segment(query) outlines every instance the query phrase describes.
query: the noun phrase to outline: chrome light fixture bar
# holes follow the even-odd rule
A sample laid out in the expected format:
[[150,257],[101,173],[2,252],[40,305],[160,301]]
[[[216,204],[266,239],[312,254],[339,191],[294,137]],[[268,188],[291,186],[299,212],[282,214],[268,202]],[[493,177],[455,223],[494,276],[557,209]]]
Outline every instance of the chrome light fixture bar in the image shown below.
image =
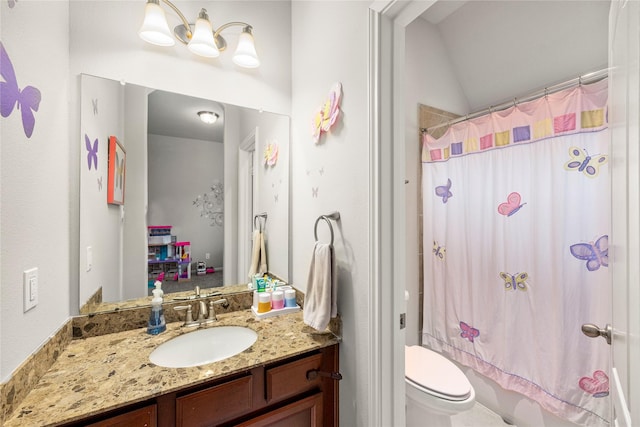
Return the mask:
[[221,34],[223,30],[233,26],[241,26],[242,28],[237,47],[232,59],[236,65],[246,68],[257,68],[260,63],[255,47],[251,25],[243,22],[228,22],[214,31],[205,8],[201,9],[195,24],[190,24],[177,7],[168,0],[161,0],[178,15],[182,23],[174,28],[173,37],[170,32],[164,11],[160,6],[160,0],[148,0],[145,9],[145,17],[142,25],[138,33],[141,39],[149,43],[161,46],[173,46],[176,39],[187,46],[192,53],[205,57],[218,57],[227,47],[227,42]]

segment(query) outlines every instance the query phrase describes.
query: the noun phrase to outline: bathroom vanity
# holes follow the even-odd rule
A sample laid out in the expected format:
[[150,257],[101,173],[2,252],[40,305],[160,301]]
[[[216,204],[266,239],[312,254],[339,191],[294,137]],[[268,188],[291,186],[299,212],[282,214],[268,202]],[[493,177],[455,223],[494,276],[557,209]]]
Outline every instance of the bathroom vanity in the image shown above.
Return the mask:
[[149,362],[149,355],[157,346],[175,337],[193,330],[182,327],[180,322],[170,323],[166,332],[156,336],[148,335],[145,329],[132,330],[72,341],[5,423],[6,427],[31,425],[92,426],[208,426],[243,425],[338,426],[338,339],[331,333],[316,334],[303,324],[302,312],[257,320],[249,309],[218,315],[218,322],[208,327],[241,326],[254,330],[259,338],[249,349],[224,360],[190,368],[164,368]]

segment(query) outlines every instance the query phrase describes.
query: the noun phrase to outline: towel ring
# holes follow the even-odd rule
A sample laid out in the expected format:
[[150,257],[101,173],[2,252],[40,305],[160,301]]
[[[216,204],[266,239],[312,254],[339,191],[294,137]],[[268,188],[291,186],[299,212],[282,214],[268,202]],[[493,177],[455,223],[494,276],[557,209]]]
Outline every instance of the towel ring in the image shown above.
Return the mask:
[[340,219],[340,215],[339,212],[334,212],[327,215],[322,215],[317,218],[315,222],[314,229],[314,233],[315,241],[318,242],[317,229],[318,223],[322,218],[328,224],[331,236],[331,247],[334,243],[334,233],[332,225],[330,219],[336,220],[336,221]]
[[254,217],[253,223],[254,227],[254,229],[258,227],[256,223],[256,222],[259,218],[263,218],[265,220],[262,222],[260,222],[260,226],[259,230],[262,232],[266,225],[267,215],[266,211],[262,213],[258,214],[257,213]]

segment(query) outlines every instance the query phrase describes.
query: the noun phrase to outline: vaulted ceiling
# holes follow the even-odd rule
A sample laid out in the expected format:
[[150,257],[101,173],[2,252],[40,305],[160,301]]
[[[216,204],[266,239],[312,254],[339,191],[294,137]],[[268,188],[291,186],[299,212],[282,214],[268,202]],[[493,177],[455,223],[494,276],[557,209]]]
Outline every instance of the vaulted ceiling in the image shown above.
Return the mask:
[[436,27],[441,37],[457,79],[467,99],[472,112],[510,100],[517,96],[577,77],[586,73],[606,68],[608,60],[608,23],[610,2],[606,0],[592,1],[579,0],[529,1],[522,0],[498,1],[475,0],[469,1],[442,0],[437,2],[420,17]]

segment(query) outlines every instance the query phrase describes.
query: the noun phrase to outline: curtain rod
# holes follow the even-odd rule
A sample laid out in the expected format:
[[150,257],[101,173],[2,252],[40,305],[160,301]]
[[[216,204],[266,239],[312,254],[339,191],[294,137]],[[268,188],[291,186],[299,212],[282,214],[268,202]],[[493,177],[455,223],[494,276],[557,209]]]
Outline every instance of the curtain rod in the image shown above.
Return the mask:
[[608,77],[609,68],[605,68],[597,71],[591,72],[569,80],[532,92],[521,97],[516,97],[511,101],[507,101],[497,105],[479,111],[474,113],[470,114],[427,128],[422,128],[419,130],[423,133],[445,126],[449,126],[488,114],[496,111],[500,111],[524,102],[528,102],[546,95],[558,92],[576,85],[593,83]]

